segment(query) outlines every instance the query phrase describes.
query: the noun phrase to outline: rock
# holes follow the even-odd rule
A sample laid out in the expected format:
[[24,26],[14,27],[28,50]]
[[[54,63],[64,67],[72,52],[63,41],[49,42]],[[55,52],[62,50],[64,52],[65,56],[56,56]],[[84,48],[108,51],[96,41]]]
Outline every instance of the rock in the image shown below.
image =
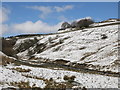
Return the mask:
[[75,21],[71,23],[71,27],[73,28],[77,27],[77,21]]
[[62,29],[70,28],[71,26],[68,22],[64,22],[61,26],[61,30]]
[[82,19],[77,22],[76,27],[82,28],[83,27],[89,27],[89,25],[94,23],[95,22],[91,19],[90,19],[84,18],[86,19]]

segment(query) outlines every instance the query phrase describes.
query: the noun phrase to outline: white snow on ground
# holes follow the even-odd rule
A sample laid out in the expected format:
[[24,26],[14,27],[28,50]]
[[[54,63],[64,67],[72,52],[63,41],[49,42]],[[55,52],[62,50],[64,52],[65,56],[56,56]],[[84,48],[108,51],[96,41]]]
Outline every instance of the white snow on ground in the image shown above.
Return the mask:
[[[118,88],[118,78],[116,77],[111,77],[107,76],[99,75],[84,73],[75,72],[71,71],[63,70],[56,70],[41,68],[31,67],[22,65],[20,66],[6,66],[9,68],[16,68],[18,67],[24,69],[31,69],[31,71],[26,73],[21,73],[25,75],[34,76],[41,77],[47,79],[53,78],[56,82],[64,82],[63,78],[64,76],[65,75],[70,76],[75,75],[76,77],[75,81],[79,82],[80,83],[84,86],[88,88]],[[20,79],[22,79],[21,76]],[[19,75],[18,76],[19,78]],[[9,80],[9,77],[8,78]]]
[[0,84],[0,87],[5,88],[10,87],[14,87],[10,84],[16,82],[29,82],[29,84],[31,87],[35,84],[36,87],[41,87],[42,89],[45,85],[45,84],[43,80],[39,80],[31,78],[27,78],[24,76],[22,76],[22,74],[14,70],[7,69],[6,67],[0,67],[0,82],[3,84]]
[[[52,51],[53,49],[59,47],[57,46],[53,47],[45,51],[44,52],[37,55],[39,57],[47,57],[53,59],[61,58],[66,59],[73,61],[80,61],[81,57],[85,55],[82,55],[88,52],[95,52],[100,48],[106,45],[107,47],[107,45],[111,45],[111,47],[106,48],[109,50],[106,51],[105,49],[105,53],[110,51],[110,49],[112,49],[112,44],[116,43],[117,45],[117,41],[118,37],[117,35],[118,29],[117,31],[118,26],[117,25],[115,26],[109,26],[97,28],[87,29],[83,29],[88,31],[84,32],[80,31],[65,33],[66,34],[62,34],[58,37],[60,37],[58,40],[64,37],[68,37],[69,35],[70,39],[69,37],[68,39],[63,42],[65,43],[58,45],[61,46],[60,50],[59,50],[55,52]],[[101,40],[100,37],[101,34],[106,34],[108,37],[109,38],[105,40]],[[47,36],[44,38],[44,42],[49,39],[45,39],[48,37],[53,37],[56,35]],[[83,46],[87,48],[86,49],[80,50],[79,49],[83,47]],[[99,57],[102,55],[96,55]],[[109,32],[113,32],[114,33],[109,33]]]
[[120,23],[120,21],[110,20],[108,22],[100,23],[96,23],[89,25],[92,26],[96,26],[105,25],[109,24]]
[[[39,40],[38,44],[43,43],[47,43],[47,47],[51,47],[50,48],[48,48],[44,51],[41,53],[35,54],[33,55],[37,58],[43,57],[41,58],[48,58],[54,60],[58,59],[62,59],[67,60],[71,62],[84,63],[91,64],[97,66],[104,66],[106,67],[100,69],[103,70],[109,71],[118,72],[118,68],[114,67],[115,66],[114,63],[117,59],[118,55],[118,50],[117,52],[118,44],[118,25],[109,25],[111,26],[98,27],[85,29],[76,31],[59,34],[50,35],[39,37],[37,37]],[[27,54],[28,50],[21,52],[17,54],[19,57],[28,58]],[[59,42],[60,40],[64,42],[53,47],[52,47],[49,46]],[[101,39],[102,36],[100,35],[104,34],[108,37],[105,39]],[[52,43],[48,41],[49,39],[50,37],[52,42]],[[22,39],[23,40],[18,40],[17,45],[18,43],[18,42],[24,40]],[[34,51],[34,47],[30,47],[33,48]],[[66,38],[68,39],[65,39]]]
[[[87,29],[82,30],[84,31],[80,31],[70,32],[62,34],[59,35],[60,38],[56,40],[58,40],[64,37],[71,37],[66,40],[64,40],[64,43],[51,48],[41,53],[36,55],[36,57],[40,57],[54,59],[52,60],[59,59],[63,59],[68,60],[72,62],[86,63],[86,62],[90,64],[97,65],[111,65],[116,59],[117,61],[118,54],[117,50],[118,38],[118,25],[113,25],[111,26],[107,26],[95,28]],[[101,34],[105,34],[109,37],[108,38],[104,40],[102,39],[101,38]],[[59,46],[59,50],[54,52],[54,49],[58,48]],[[86,57],[84,56],[87,56],[84,60],[82,60],[82,57]],[[118,68],[116,68],[116,69],[112,71],[118,71]],[[56,35],[52,35],[48,37],[52,37]],[[86,48],[84,49],[80,49],[84,47]],[[88,56],[87,55],[91,54],[92,55]],[[45,38],[44,41],[46,41]],[[49,36],[45,37],[46,38]]]

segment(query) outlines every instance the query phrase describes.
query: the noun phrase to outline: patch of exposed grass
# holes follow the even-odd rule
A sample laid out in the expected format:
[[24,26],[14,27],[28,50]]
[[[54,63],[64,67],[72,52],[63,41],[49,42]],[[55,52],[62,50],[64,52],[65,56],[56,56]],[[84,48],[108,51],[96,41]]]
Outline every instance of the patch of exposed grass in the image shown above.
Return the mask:
[[26,69],[18,68],[12,68],[12,69],[17,71],[20,72],[30,72],[31,70],[30,69]]
[[24,76],[28,78],[34,78],[32,79],[42,80],[46,82],[48,81],[48,80],[40,77],[28,75],[29,74],[22,74],[22,76]]
[[0,65],[7,65],[7,64],[15,62],[14,61],[14,59],[7,56],[0,56],[0,59],[3,59],[1,60],[0,61],[1,64]]
[[22,82],[10,82],[10,85],[21,88],[31,88],[31,85],[30,87],[29,82],[25,82],[21,81]]

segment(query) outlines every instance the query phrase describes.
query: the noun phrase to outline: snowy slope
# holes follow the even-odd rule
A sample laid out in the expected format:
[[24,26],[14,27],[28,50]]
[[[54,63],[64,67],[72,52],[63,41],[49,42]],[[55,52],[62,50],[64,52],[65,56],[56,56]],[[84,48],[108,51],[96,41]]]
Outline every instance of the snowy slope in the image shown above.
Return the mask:
[[[85,29],[71,32],[64,33],[51,35],[41,36],[37,36],[38,42],[36,43],[28,49],[22,52],[20,52],[16,55],[19,55],[17,56],[23,59],[29,59],[30,55],[29,56],[28,51],[35,52],[31,55],[34,56],[36,57],[34,58],[48,58],[52,60],[61,59],[67,60],[71,62],[84,63],[85,63],[89,65],[91,66],[89,68],[93,68],[92,66],[96,67],[98,69],[106,71],[106,70],[116,72],[118,72],[118,64],[119,66],[118,57],[118,50],[117,52],[118,44],[118,25],[108,25],[110,26],[98,27]],[[19,48],[20,44],[27,40],[34,39],[34,37],[30,37],[32,38],[18,39],[18,40],[15,45],[14,47],[15,47]],[[44,50],[41,52],[40,53],[35,51],[38,44],[39,47],[42,43],[44,47],[40,47],[36,49],[38,49]],[[104,34],[108,37],[106,39],[102,39],[102,34]],[[43,48],[45,49],[40,49]]]
[[22,76],[22,74],[14,70],[11,70],[5,67],[0,67],[0,77],[1,75],[0,79],[0,83],[1,81],[0,87],[5,88],[11,87],[15,87],[18,88],[17,83],[16,86],[15,86],[10,83],[16,83],[25,82],[29,82],[29,86],[33,87],[34,83],[36,87],[41,87],[42,89],[45,85],[44,81],[43,80],[39,80],[25,77],[26,76]]
[[[47,79],[53,78],[56,82],[66,82],[63,79],[64,75],[70,76],[75,75],[76,77],[75,81],[79,83],[80,83],[87,88],[118,88],[118,78],[116,77],[112,77],[100,75],[89,74],[76,72],[63,70],[55,70],[42,68],[32,67],[22,65],[20,66],[9,66],[11,65],[7,66],[7,68],[17,68],[28,69],[32,70],[29,72],[24,73],[23,71],[22,75],[26,75],[34,77],[37,76],[35,77],[39,77]],[[30,79],[26,79],[22,76],[20,77],[18,76],[20,76],[18,72],[17,71],[18,75],[14,81],[19,77],[19,78],[18,81],[23,80],[24,80],[26,81]],[[36,82],[36,80],[33,80],[32,83],[38,83],[39,86],[42,87],[44,86],[44,83],[42,81]],[[3,77],[3,80],[7,81],[9,80],[10,83],[10,79],[9,77]],[[7,78],[9,79],[7,80],[6,80]],[[15,71],[15,73],[14,76],[16,73]],[[8,74],[7,76],[9,76]],[[10,75],[11,77],[11,74]]]

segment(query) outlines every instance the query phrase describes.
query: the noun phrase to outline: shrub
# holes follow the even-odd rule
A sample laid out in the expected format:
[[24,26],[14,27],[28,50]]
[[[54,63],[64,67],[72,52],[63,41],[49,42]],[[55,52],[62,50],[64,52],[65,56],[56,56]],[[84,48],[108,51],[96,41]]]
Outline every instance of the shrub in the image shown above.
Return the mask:
[[66,74],[63,79],[65,80],[69,80],[69,78]]
[[87,90],[87,88],[83,87],[82,90]]
[[50,78],[49,81],[52,81],[50,82],[54,81],[53,78]]
[[65,75],[63,79],[66,81],[71,82],[73,82],[76,77],[74,76],[70,76],[70,77],[66,75]]
[[106,39],[107,37],[107,35],[103,34],[101,35],[101,39]]
[[70,78],[73,82],[76,77],[75,76],[71,76]]
[[[25,82],[21,81],[22,82],[10,82],[10,85],[13,86],[21,88],[32,88],[30,85],[29,81]],[[7,89],[10,90],[17,90],[15,89]]]

